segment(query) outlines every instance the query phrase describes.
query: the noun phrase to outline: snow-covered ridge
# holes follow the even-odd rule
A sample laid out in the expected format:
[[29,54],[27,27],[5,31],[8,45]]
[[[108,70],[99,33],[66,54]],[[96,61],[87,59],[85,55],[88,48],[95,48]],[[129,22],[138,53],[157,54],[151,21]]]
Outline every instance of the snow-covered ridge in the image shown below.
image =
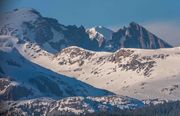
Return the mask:
[[[131,109],[138,108],[144,106],[143,102],[140,101],[132,98],[121,96],[120,96],[116,95],[118,96],[114,96],[94,97],[70,97],[59,100],[55,100],[47,98],[42,98],[29,100],[15,101],[16,102],[10,101],[6,102],[3,104],[7,106],[0,110],[1,113],[2,109],[4,112],[8,111],[8,114],[16,114],[18,109],[18,115],[22,114],[25,115],[31,115],[32,111],[34,113],[38,112],[41,115],[54,115],[57,113],[60,115],[66,114],[67,115],[84,115],[88,113],[98,112],[103,111],[112,111],[118,109]],[[31,113],[26,111],[30,111],[31,109]],[[10,107],[12,109],[7,109]]]
[[[41,49],[37,44],[26,42],[22,42],[16,38],[12,37],[5,36],[1,36],[0,39],[0,76],[0,80],[7,77],[14,80],[17,84],[12,86],[9,84],[10,85],[6,87],[4,87],[8,89],[2,89],[0,97],[3,100],[11,100],[26,99],[33,98],[42,97],[61,98],[71,96],[98,96],[114,94],[112,92],[108,92],[108,91],[96,88],[90,85],[83,82],[61,74],[59,74],[50,70],[45,67],[40,66],[40,64],[32,63],[33,59],[40,58],[37,56],[45,57],[45,58],[48,62],[52,59],[52,55]],[[1,81],[0,85],[1,84],[2,84],[2,86],[4,81]],[[28,57],[23,57],[26,55]],[[1,87],[4,88],[3,86]]]
[[[19,52],[27,59],[41,66],[51,70],[60,74],[63,74],[77,79],[99,88],[105,89],[113,92],[117,94],[128,95],[140,99],[153,99],[157,98],[166,99],[179,99],[180,94],[179,92],[179,88],[180,62],[180,47],[172,48],[166,48],[154,50],[127,48],[123,48],[113,53],[109,52],[96,52],[87,50],[74,46],[64,49],[56,55],[49,53],[34,43],[25,42],[25,43],[14,45]],[[171,68],[175,66],[177,68]]]
[[[178,100],[180,95],[179,90],[180,71],[179,65],[180,67],[180,47],[175,48],[166,48],[154,50],[149,50],[129,48],[124,48],[119,50],[114,53],[102,52],[92,52],[84,50],[84,53],[88,54],[86,58],[76,55],[78,56],[70,55],[75,53],[79,53],[77,49],[71,50],[67,53],[66,52],[67,56],[61,54],[61,55],[54,59],[58,61],[60,66],[56,67],[62,67],[62,70],[58,70],[59,72],[64,74],[73,76],[80,80],[91,84],[97,87],[106,89],[114,92],[117,94],[129,95],[141,99],[153,99],[158,98],[171,100],[174,99]],[[171,68],[175,66],[177,68]]]

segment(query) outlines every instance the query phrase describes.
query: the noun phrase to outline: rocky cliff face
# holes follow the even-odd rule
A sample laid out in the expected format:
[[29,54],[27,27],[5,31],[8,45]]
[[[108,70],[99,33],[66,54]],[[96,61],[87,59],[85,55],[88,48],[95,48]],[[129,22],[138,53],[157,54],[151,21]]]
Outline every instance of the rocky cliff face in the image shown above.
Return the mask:
[[118,31],[113,33],[112,38],[112,40],[108,41],[106,46],[108,47],[106,48],[110,50],[108,51],[116,51],[117,49],[124,48],[135,48],[152,49],[164,48],[168,48],[173,47],[167,43],[150,32],[143,27],[138,24],[135,23],[135,22],[131,22],[128,27],[124,27],[123,29],[119,29]]

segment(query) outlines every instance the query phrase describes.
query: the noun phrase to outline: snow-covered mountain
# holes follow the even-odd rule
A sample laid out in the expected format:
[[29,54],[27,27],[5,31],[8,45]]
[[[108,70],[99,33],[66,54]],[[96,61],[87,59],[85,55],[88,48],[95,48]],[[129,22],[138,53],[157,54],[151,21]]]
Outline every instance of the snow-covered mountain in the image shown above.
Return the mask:
[[[108,92],[108,91],[96,88],[81,81],[71,78],[73,77],[68,77],[57,73],[31,62],[23,57],[20,53],[20,50],[22,43],[19,43],[19,40],[15,38],[11,37],[0,36],[0,41],[0,75],[2,84],[0,98],[6,100],[13,100],[34,98],[41,97],[61,98],[71,96],[100,96],[113,94],[112,92]],[[44,51],[44,57],[51,57],[46,55]]]
[[14,9],[16,10],[4,14],[0,21],[0,107],[0,114],[19,115],[28,115],[33,112],[38,115],[75,114],[83,114],[101,111],[111,111],[119,109],[128,109],[141,107],[146,103],[159,103],[171,100],[180,100],[180,47],[171,48],[172,46],[162,40],[138,24],[133,22],[127,27],[120,29],[116,32],[101,26],[94,27],[86,30],[83,26],[78,27],[74,25],[72,26],[67,26],[60,24],[55,19],[43,17],[40,13],[33,9]]
[[[40,48],[40,46],[35,43],[25,42],[16,38],[8,36],[0,36],[0,54],[1,60],[0,64],[1,86],[1,94],[0,96],[1,100],[16,100],[20,99],[19,101],[11,101],[3,102],[7,107],[1,111],[7,113],[9,107],[11,108],[10,113],[28,113],[39,111],[43,114],[48,112],[51,113],[66,113],[68,112],[77,114],[82,113],[101,111],[120,108],[134,108],[142,106],[142,102],[131,98],[131,99],[125,97],[125,103],[121,102],[122,97],[116,96],[103,96],[115,93],[115,94],[128,96],[142,100],[149,101],[157,98],[161,100],[179,100],[180,95],[179,90],[180,69],[179,68],[180,48],[174,48],[154,50],[130,49],[121,49],[114,53],[104,52],[96,52],[83,49],[75,46],[63,49],[61,52],[55,55],[48,52]],[[92,100],[92,97],[80,97],[64,98],[67,97],[69,96],[101,96],[103,97],[97,97]],[[43,100],[39,97],[48,97]],[[121,100],[114,103],[113,101],[119,99]],[[44,106],[48,109],[43,110]],[[57,98],[63,98],[63,99],[57,100]],[[33,110],[32,107],[36,107],[37,108]],[[38,98],[34,100],[30,98]],[[25,102],[21,99],[26,99]],[[105,100],[106,102],[100,101]]]
[[36,115],[49,115],[62,114],[66,115],[83,114],[96,112],[103,111],[111,111],[119,109],[132,109],[141,107],[145,104],[142,101],[128,97],[124,96],[114,95],[114,93],[103,89],[99,89],[92,86],[83,82],[72,77],[65,76],[52,71],[38,64],[30,62],[40,57],[44,57],[46,59],[40,58],[39,60],[49,63],[49,61],[52,61],[55,56],[54,55],[43,50],[37,45],[32,43],[22,41],[14,37],[8,36],[0,36],[0,92],[0,114],[3,115],[32,115],[33,112],[35,116]]
[[180,47],[152,50],[136,49],[128,48],[124,48],[117,51],[113,53],[107,52],[96,52],[87,50],[74,46],[63,49],[62,51],[55,55],[47,52],[40,48],[37,44],[27,42],[18,44],[20,45],[15,44],[15,47],[21,55],[30,61],[43,67],[51,70],[57,73],[66,75],[66,76],[75,78],[79,80],[94,86],[98,88],[105,89],[119,95],[124,95],[143,100],[146,99],[154,99],[156,98],[168,100],[175,100],[179,99],[180,95],[179,85],[180,69]]
[[[121,49],[114,53],[102,52],[96,52],[90,51],[77,47],[71,47],[63,49],[59,54],[54,55],[47,52],[41,49],[37,45],[25,43],[19,51],[23,56],[31,61],[55,72],[69,76],[70,76],[99,88],[106,89],[113,92],[117,94],[129,95],[136,98],[143,99],[152,99],[156,98],[167,99],[177,99],[180,97],[179,88],[179,77],[180,73],[179,69],[180,61],[179,63],[180,53],[179,54],[180,48],[161,49],[155,50],[129,49]],[[177,68],[171,68],[175,66]],[[154,89],[158,87],[160,89]]]
[[60,23],[55,19],[44,17],[37,11],[33,9],[16,9],[11,12],[4,13],[3,17],[0,20],[0,35],[9,35],[14,36],[23,40],[36,43],[40,45],[40,47],[49,52],[53,53],[57,53],[64,48],[71,46],[77,46],[85,49],[97,51],[109,51],[113,52],[121,48],[138,48],[151,49],[171,47],[172,46],[157,37],[141,26],[133,22],[127,27],[120,29],[116,32],[101,26],[94,27],[86,30],[83,26],[78,27],[74,25],[66,26]]
[[15,9],[14,11],[5,13],[0,21],[1,22],[0,27],[0,35],[9,35],[14,36],[21,39],[22,40],[30,41],[31,42],[35,42],[41,46],[41,48],[42,48],[49,52],[54,53],[55,53],[64,48],[73,45],[88,49],[94,50],[98,50],[98,42],[95,40],[91,40],[88,36],[84,27],[82,26],[78,27],[74,25],[66,26],[61,24],[55,19],[43,17],[39,12],[33,9]]
[[154,99],[156,98],[172,100],[176,100],[180,98],[180,87],[179,89],[180,83],[180,47],[174,48],[163,49],[153,50],[135,49],[129,48],[130,49],[124,48],[119,50],[114,53],[102,52],[96,52],[85,50],[81,48],[75,47],[70,47],[63,50],[54,58],[53,62],[57,61],[59,65],[56,65],[55,68],[49,67],[50,69],[55,70],[61,73],[69,76],[73,76],[80,80],[90,84],[96,87],[105,89],[113,92],[117,94],[125,95],[140,99]]

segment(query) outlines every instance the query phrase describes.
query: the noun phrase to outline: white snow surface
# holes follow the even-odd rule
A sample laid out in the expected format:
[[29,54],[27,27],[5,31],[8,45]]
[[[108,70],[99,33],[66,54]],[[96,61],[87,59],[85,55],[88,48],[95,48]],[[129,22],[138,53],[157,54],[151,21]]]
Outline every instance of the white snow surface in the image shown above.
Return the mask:
[[180,96],[180,47],[159,49],[153,50],[136,49],[130,48],[125,48],[121,49],[114,53],[106,52],[96,52],[87,50],[74,46],[67,48],[63,49],[59,54],[54,55],[47,52],[40,48],[37,44],[31,43],[27,43],[19,45],[14,45],[23,56],[27,59],[41,66],[51,70],[60,74],[72,77],[89,84],[98,88],[105,89],[115,93],[119,95],[124,95],[143,100],[151,99],[174,100],[179,100]]
[[[53,55],[48,53],[49,52],[44,51],[36,44],[31,43],[27,42],[21,43],[20,42],[17,38],[8,36],[0,36],[0,77],[9,77],[13,79],[19,84],[27,88],[32,90],[34,94],[33,95],[32,97],[46,96],[49,95],[53,98],[58,98],[70,96],[74,95],[77,96],[77,95],[82,96],[96,96],[109,95],[108,92],[94,87],[80,81],[64,75],[60,74],[57,73],[50,70],[45,67],[41,66],[38,64],[31,62],[34,59],[38,58],[39,54],[41,56],[45,56],[45,57],[41,59],[45,62],[48,61],[53,58]],[[39,86],[44,86],[42,87],[46,90],[39,89],[38,85]],[[29,56],[25,58],[24,59],[23,55]],[[2,91],[0,91],[0,93],[5,93]],[[51,89],[55,89],[56,90],[51,90]]]

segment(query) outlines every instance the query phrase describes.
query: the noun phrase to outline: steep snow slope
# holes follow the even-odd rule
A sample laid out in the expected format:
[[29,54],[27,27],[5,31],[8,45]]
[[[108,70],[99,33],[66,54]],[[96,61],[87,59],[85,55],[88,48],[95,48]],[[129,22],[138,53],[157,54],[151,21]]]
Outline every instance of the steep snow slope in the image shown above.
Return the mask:
[[131,48],[127,49],[120,49],[114,53],[106,52],[95,52],[87,50],[74,46],[64,49],[59,53],[55,55],[49,53],[40,48],[37,44],[26,42],[18,45],[15,45],[19,52],[26,58],[35,63],[61,74],[76,78],[80,80],[96,87],[108,90],[117,94],[130,96],[135,98],[142,99],[155,99],[155,98],[171,100],[180,99],[180,82],[180,47],[173,48],[152,50],[134,49]]
[[[0,94],[1,99],[10,100],[8,99],[17,100],[23,98],[27,99],[31,98],[42,97],[46,97],[48,96],[54,98],[60,98],[70,96],[99,96],[112,94],[112,93],[105,90],[98,89],[94,87],[83,82],[77,80],[54,72],[29,61],[22,56],[19,52],[17,46],[21,46],[18,39],[17,38],[1,36],[0,39],[0,77],[3,78],[10,78],[10,80],[14,80],[11,82],[3,79],[1,84],[3,85],[3,83],[9,83],[0,91],[1,95]],[[15,84],[10,84],[13,83]]]
[[70,75],[78,78],[78,79],[100,88],[103,88],[109,90],[118,94],[127,95],[135,98],[144,99],[152,99],[156,98],[167,99],[171,100],[180,98],[180,48],[163,49],[153,50],[131,49],[121,49],[115,53],[93,52],[84,50],[80,48],[75,47],[71,47],[63,50],[53,59],[59,62],[59,66],[55,70],[61,73],[66,75]]

